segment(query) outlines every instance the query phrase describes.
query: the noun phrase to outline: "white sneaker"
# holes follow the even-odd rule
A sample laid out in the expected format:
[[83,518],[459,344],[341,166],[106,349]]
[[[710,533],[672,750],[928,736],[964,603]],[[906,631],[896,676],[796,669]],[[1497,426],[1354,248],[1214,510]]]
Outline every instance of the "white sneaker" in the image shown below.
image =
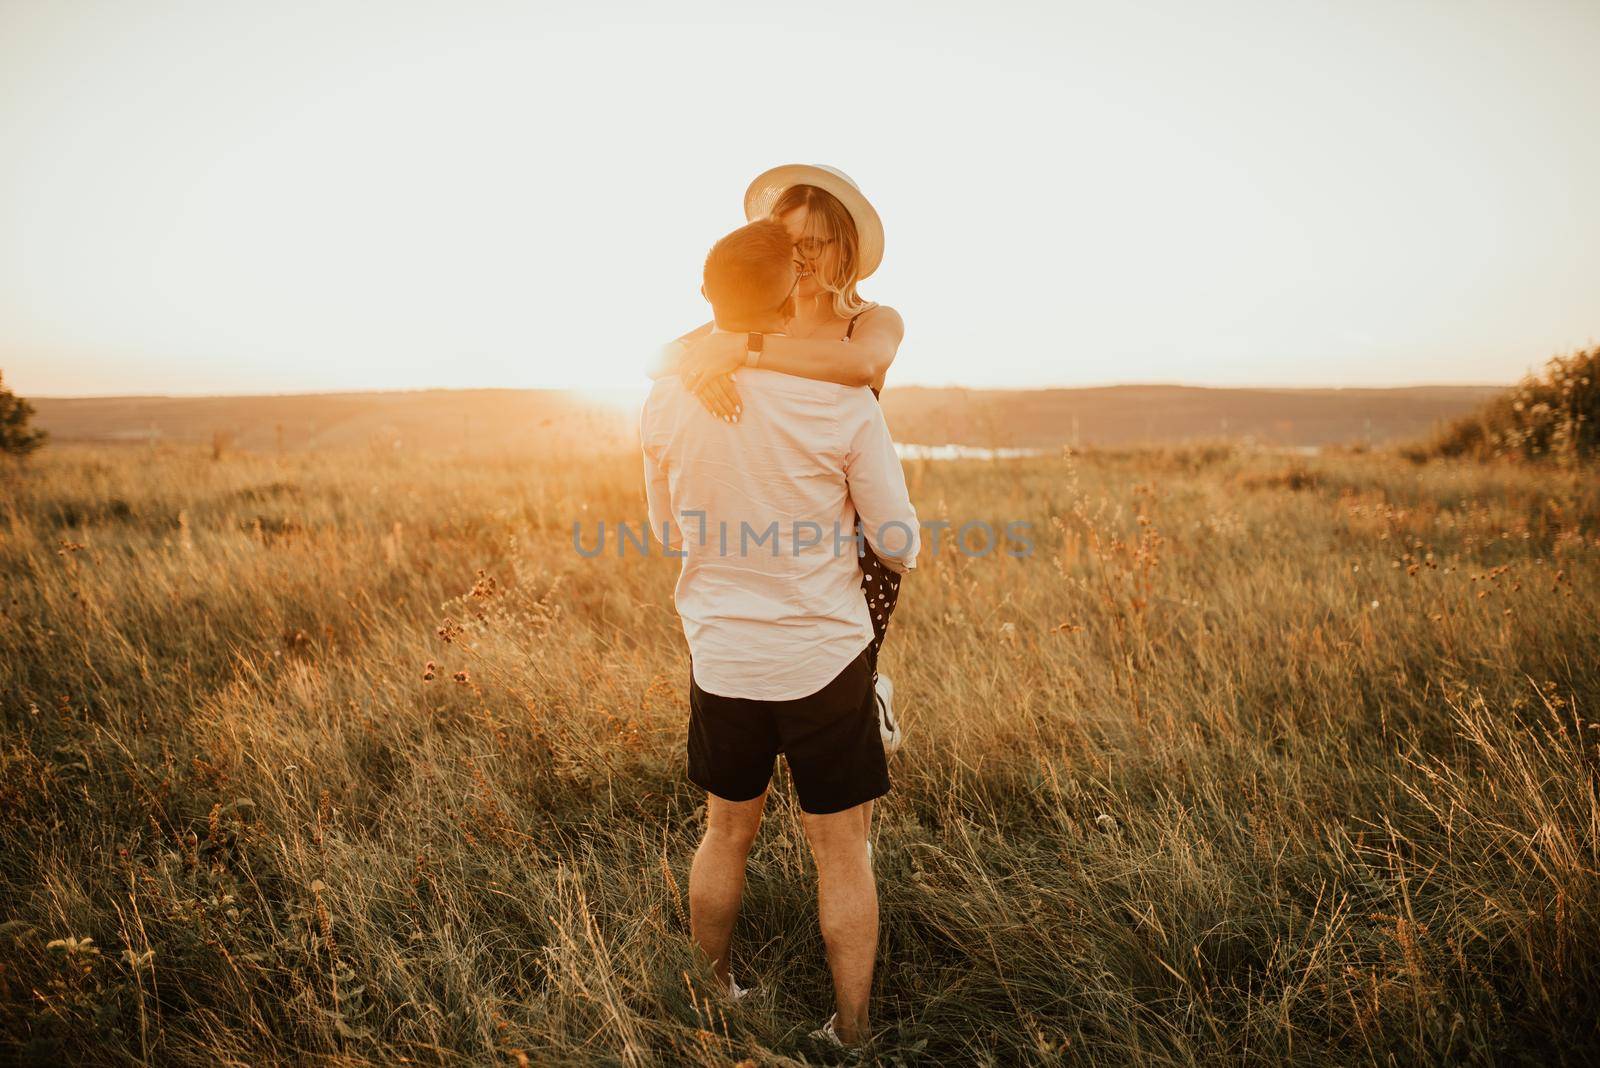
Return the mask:
[[833,1027],[837,1014],[836,1010],[828,1019],[823,1026],[810,1032],[809,1037],[819,1043],[831,1049],[845,1052],[849,1061],[854,1062],[858,1061],[862,1055],[862,1050],[858,1047],[846,1046]]
[[810,1037],[833,1047],[840,1049],[844,1048],[844,1044],[837,1034],[833,1025],[837,1015],[836,1010],[821,1027],[810,1032]]
[[881,737],[886,755],[893,754],[899,747],[903,739],[903,730],[893,714],[893,682],[885,675],[879,674],[875,687],[875,697]]
[[751,992],[752,988],[741,987],[735,980],[730,971],[729,985],[730,983],[729,993],[731,998],[736,1002],[744,998]]

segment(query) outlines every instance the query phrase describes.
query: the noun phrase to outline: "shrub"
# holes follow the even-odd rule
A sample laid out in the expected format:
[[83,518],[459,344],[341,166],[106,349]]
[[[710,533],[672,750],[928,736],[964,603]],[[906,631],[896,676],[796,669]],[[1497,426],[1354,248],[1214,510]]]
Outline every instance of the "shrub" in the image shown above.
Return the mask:
[[1540,374],[1527,376],[1520,384],[1485,404],[1479,411],[1444,426],[1418,450],[1423,456],[1488,458],[1509,457],[1533,461],[1553,459],[1592,460],[1600,453],[1600,346],[1551,359]]
[[36,410],[29,402],[16,396],[5,387],[2,376],[0,376],[0,453],[22,456],[29,455],[43,445],[48,434],[42,430],[30,428],[29,423]]

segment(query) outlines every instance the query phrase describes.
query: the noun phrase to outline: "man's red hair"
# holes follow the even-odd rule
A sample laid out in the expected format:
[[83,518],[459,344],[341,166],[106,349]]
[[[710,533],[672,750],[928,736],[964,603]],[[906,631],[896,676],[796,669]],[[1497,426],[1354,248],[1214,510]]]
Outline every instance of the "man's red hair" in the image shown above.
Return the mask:
[[768,314],[781,306],[793,288],[795,279],[793,244],[784,225],[774,219],[767,218],[752,222],[728,234],[713,245],[706,258],[703,271],[704,290],[718,321],[740,321]]

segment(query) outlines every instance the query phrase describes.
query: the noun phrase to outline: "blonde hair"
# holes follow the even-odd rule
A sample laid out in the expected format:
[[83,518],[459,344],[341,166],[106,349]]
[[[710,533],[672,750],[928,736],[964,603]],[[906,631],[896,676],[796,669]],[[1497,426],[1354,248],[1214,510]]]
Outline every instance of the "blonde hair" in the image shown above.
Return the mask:
[[785,190],[773,206],[770,217],[778,220],[802,205],[808,209],[804,236],[834,241],[838,249],[836,263],[837,277],[829,278],[817,275],[818,284],[832,295],[832,310],[837,317],[848,319],[877,306],[877,302],[864,300],[856,292],[859,275],[859,242],[856,227],[848,211],[838,199],[826,191],[814,186],[797,184]]

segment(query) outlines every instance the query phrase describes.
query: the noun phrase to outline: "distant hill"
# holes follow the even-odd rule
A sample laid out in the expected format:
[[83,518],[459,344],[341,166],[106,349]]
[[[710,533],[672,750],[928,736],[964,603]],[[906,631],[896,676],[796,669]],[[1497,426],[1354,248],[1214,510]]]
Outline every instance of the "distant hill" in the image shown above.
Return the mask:
[[1430,430],[1438,421],[1458,417],[1504,389],[1496,386],[1459,386],[1386,389],[1246,389],[1143,385],[1095,388],[1004,391],[903,387],[884,390],[883,405],[897,438],[907,442],[948,443],[1003,447],[1053,447],[1065,444],[1114,446],[1144,443],[1164,444],[1203,439],[1248,439],[1272,445],[1315,446],[1356,442],[1378,444],[1413,438]]
[[[1112,446],[1228,438],[1292,447],[1361,442],[1376,444],[1418,438],[1442,421],[1462,416],[1504,389],[1492,386],[1424,387],[1397,389],[1221,389],[1161,385],[1010,391],[890,386],[882,400],[896,439],[906,443],[1052,448],[1065,444]],[[218,397],[34,398],[38,422],[58,441],[141,442],[147,441],[210,442],[217,433],[226,436],[229,447],[257,450],[367,446],[415,448],[552,447],[583,452],[631,446],[639,392],[616,391],[611,397],[546,390],[431,390],[418,391]]]
[[363,447],[440,448],[520,447],[558,442],[576,452],[632,446],[635,420],[623,404],[602,404],[576,393],[554,390],[428,390],[214,397],[33,398],[37,423],[59,441],[130,442],[211,442],[216,434],[226,435],[229,447],[254,450]]

